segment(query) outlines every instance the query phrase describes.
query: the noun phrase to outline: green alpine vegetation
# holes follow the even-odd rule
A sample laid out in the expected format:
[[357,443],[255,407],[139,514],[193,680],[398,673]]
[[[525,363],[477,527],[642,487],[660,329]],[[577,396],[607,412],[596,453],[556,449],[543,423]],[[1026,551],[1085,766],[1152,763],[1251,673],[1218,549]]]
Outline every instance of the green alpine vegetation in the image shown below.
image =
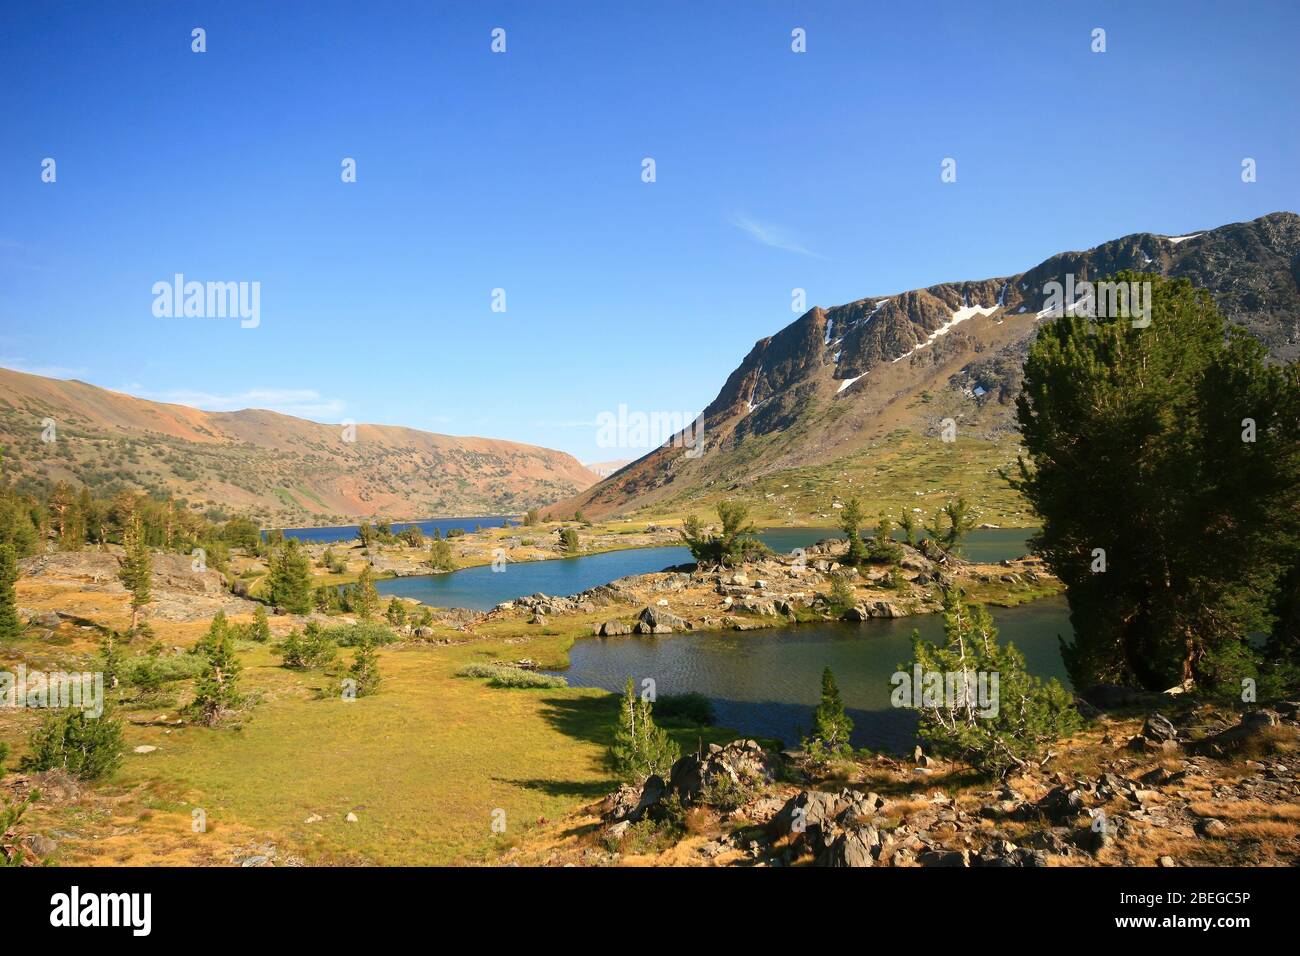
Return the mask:
[[937,756],[966,764],[986,774],[1002,776],[1040,757],[1047,744],[1078,729],[1082,725],[1072,697],[1054,678],[1045,683],[1027,672],[1023,655],[1011,644],[1001,645],[991,617],[983,607],[966,603],[959,589],[945,590],[944,611],[945,645],[928,644],[913,632],[913,667],[899,669],[910,681],[918,671],[923,677],[921,686],[911,685],[911,699],[895,703],[920,707],[919,737]]
[[754,559],[770,552],[756,537],[758,530],[749,519],[749,506],[742,501],[720,501],[715,508],[721,525],[720,531],[716,533],[705,531],[699,518],[695,515],[688,515],[684,520],[681,535],[696,560],[703,563],[730,566]]
[[[1244,678],[1281,685],[1297,659],[1296,592],[1300,549],[1300,367],[1267,363],[1265,350],[1248,332],[1226,323],[1208,294],[1185,281],[1124,272],[1113,279],[1153,285],[1149,326],[1136,328],[1128,318],[1064,317],[1043,325],[1029,352],[1017,412],[1026,450],[1012,483],[1042,519],[1035,547],[1067,588],[1075,639],[1062,649],[1075,687],[1115,682],[1159,691],[1179,684],[1240,695]],[[1272,638],[1262,650],[1251,634],[1267,634]]]
[[313,597],[311,585],[310,560],[302,550],[297,539],[290,538],[273,552],[270,558],[267,576],[266,595],[271,604],[290,613],[303,614],[309,613],[313,606]]
[[824,669],[821,680],[821,696],[818,706],[814,711],[811,732],[804,742],[804,746],[811,760],[816,764],[826,764],[834,760],[846,758],[852,754],[850,738],[854,723],[846,714],[843,701],[830,666]]
[[626,781],[640,783],[653,773],[667,779],[669,770],[680,755],[680,750],[669,734],[655,724],[652,714],[653,705],[647,695],[636,695],[632,678],[628,676],[610,751],[610,762],[617,776]]

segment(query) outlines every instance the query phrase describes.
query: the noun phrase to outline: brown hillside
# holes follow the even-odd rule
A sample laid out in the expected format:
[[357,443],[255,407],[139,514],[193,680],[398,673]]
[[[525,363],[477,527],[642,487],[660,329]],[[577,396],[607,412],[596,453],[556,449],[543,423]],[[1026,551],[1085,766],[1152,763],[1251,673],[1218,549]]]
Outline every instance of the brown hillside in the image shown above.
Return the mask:
[[[355,425],[355,442],[344,441],[342,426],[316,423],[264,410],[217,413],[144,400],[77,381],[60,381],[0,368],[0,441],[5,445],[5,473],[38,482],[72,481],[101,490],[141,488],[182,497],[197,506],[250,514],[266,525],[287,526],[341,522],[373,517],[393,519],[516,512],[577,493],[595,482],[595,476],[567,453],[496,439],[440,435],[397,426]],[[55,421],[56,441],[42,442],[42,421]]]

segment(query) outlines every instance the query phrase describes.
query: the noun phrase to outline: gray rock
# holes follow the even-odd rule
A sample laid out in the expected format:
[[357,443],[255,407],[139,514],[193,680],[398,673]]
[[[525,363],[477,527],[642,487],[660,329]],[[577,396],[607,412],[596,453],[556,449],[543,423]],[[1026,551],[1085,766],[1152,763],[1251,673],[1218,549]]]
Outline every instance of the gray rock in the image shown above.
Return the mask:
[[615,840],[621,840],[625,835],[632,825],[632,821],[625,819],[610,826],[606,831],[607,836]]
[[906,613],[891,603],[884,601],[877,601],[870,605],[868,609],[868,615],[873,618],[900,618],[906,616]]
[[1197,826],[1197,830],[1202,837],[1220,837],[1225,836],[1228,832],[1228,827],[1221,821],[1215,818],[1208,818],[1199,822]]
[[1054,822],[1064,822],[1076,816],[1084,807],[1084,793],[1077,788],[1060,785],[1055,787],[1032,807]]
[[1177,730],[1169,720],[1159,713],[1154,713],[1147,717],[1142,727],[1141,734],[1145,739],[1160,743],[1167,741],[1177,741]]
[[839,868],[872,866],[881,852],[882,844],[880,833],[874,826],[864,825],[841,830],[815,861],[816,866]]
[[616,821],[626,820],[630,822],[638,822],[662,798],[666,790],[666,783],[663,778],[657,775],[651,775],[641,787],[625,785],[606,798],[604,810],[606,816]]
[[57,842],[41,834],[29,834],[22,839],[22,843],[37,856],[42,859],[47,858],[57,851],[58,847]]

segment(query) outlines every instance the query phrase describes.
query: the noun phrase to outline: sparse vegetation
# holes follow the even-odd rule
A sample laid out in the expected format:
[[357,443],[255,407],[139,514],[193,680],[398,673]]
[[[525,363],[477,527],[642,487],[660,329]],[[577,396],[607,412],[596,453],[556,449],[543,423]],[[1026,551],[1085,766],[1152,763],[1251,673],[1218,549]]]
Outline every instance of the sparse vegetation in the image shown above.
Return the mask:
[[851,755],[850,737],[853,726],[852,720],[847,716],[831,667],[825,667],[821,681],[821,696],[818,706],[814,711],[812,729],[803,744],[811,760],[816,764],[825,764]]
[[635,695],[633,680],[628,677],[610,752],[610,761],[615,773],[622,779],[639,783],[652,773],[666,778],[670,768],[680,755],[680,750],[670,736],[655,724],[652,714],[653,705],[647,697]]
[[18,575],[17,564],[13,546],[7,543],[0,545],[0,640],[17,637],[21,629],[21,623],[17,614],[15,585]]
[[551,689],[567,687],[567,682],[564,678],[540,673],[513,666],[475,663],[466,665],[457,671],[457,676],[480,678],[487,678],[490,686],[504,688],[541,689]]
[[122,721],[105,713],[97,717],[90,717],[80,710],[61,710],[45,715],[29,739],[29,752],[20,765],[25,772],[62,770],[86,780],[94,780],[110,776],[119,766],[123,747]]
[[696,560],[701,563],[731,566],[771,553],[756,537],[757,529],[748,518],[748,505],[739,501],[723,501],[718,503],[716,510],[721,524],[721,532],[716,534],[704,530],[697,516],[691,514],[684,520],[681,535]]
[[139,516],[133,513],[127,520],[123,530],[124,555],[119,559],[119,579],[130,594],[131,619],[130,630],[134,635],[139,627],[139,616],[141,611],[151,600],[150,588],[152,573],[152,559]]
[[242,668],[235,655],[229,626],[223,612],[218,611],[205,636],[195,648],[197,655],[202,662],[202,668],[195,684],[195,695],[189,709],[199,722],[215,727],[240,707],[243,701],[238,689],[238,678]]
[[[1039,757],[1047,744],[1078,729],[1081,722],[1070,695],[1055,679],[1045,682],[1027,673],[1023,656],[1012,644],[1000,645],[992,619],[983,607],[967,605],[958,589],[945,592],[945,646],[930,644],[914,635],[914,662],[926,677],[926,688],[912,688],[912,704],[921,698],[919,736],[940,756],[965,763],[982,772],[999,777]],[[913,673],[913,668],[900,668],[900,672]]]

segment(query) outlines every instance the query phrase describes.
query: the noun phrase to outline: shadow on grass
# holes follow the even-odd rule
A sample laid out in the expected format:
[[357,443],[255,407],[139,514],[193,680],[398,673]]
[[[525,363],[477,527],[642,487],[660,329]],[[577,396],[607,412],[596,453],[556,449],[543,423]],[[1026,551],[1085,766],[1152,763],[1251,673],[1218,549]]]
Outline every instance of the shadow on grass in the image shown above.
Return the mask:
[[608,747],[612,743],[614,724],[618,713],[619,699],[613,695],[604,697],[547,698],[543,701],[542,718],[557,731],[575,739]]
[[574,797],[593,800],[603,797],[617,788],[617,782],[612,777],[608,779],[583,781],[534,779],[514,779],[502,777],[493,777],[495,781],[523,789],[537,791],[553,797]]

